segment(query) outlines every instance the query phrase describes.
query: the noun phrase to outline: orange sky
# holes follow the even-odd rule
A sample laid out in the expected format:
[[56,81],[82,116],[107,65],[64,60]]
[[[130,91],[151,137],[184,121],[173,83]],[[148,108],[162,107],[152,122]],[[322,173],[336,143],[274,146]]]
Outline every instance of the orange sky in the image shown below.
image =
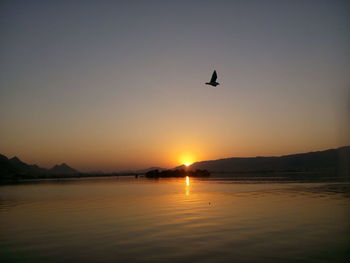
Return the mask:
[[[325,1],[321,6],[309,1],[296,4],[292,1],[234,1],[204,2],[200,7],[193,1],[150,4],[142,3],[130,5],[127,1],[118,3],[93,1],[82,5],[78,3],[10,2],[2,4],[2,25],[0,29],[3,40],[0,49],[1,62],[0,81],[0,153],[10,157],[17,156],[24,161],[45,167],[64,162],[81,171],[99,170],[110,171],[145,168],[152,166],[171,167],[187,162],[238,156],[278,155],[328,149],[349,144],[350,81],[348,51],[350,44],[348,6],[344,1]],[[205,85],[216,68],[221,86],[214,88]],[[221,14],[214,19],[211,12]]]

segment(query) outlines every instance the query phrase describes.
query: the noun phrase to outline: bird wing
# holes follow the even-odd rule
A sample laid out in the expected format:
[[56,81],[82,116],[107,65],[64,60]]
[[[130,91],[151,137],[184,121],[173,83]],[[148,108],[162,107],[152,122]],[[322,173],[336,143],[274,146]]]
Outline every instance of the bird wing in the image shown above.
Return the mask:
[[211,78],[210,82],[216,82],[217,76],[216,70],[214,70],[214,71]]

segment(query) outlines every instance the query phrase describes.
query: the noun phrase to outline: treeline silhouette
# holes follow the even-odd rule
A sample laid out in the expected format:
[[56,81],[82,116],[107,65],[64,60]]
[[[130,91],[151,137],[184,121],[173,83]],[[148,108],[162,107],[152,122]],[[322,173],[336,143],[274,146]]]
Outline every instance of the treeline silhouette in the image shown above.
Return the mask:
[[145,177],[150,178],[160,178],[179,177],[184,177],[188,176],[193,177],[209,177],[210,175],[209,171],[205,170],[198,169],[194,170],[179,169],[169,170],[165,170],[161,171],[157,169],[156,170],[152,170],[146,173],[145,176]]

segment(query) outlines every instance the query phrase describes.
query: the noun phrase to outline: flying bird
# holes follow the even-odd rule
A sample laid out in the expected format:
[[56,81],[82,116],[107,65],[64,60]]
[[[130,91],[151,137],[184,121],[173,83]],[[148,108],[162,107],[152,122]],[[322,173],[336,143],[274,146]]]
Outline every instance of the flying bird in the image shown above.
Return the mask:
[[210,82],[205,83],[205,84],[210,85],[216,87],[217,85],[221,85],[217,82],[216,83],[217,75],[216,70],[214,70],[214,71],[211,78]]

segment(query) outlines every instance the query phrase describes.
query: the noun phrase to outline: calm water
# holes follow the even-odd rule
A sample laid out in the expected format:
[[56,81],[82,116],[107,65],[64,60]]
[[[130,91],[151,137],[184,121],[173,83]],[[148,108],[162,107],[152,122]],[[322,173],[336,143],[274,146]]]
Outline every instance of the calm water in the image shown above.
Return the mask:
[[286,183],[203,180],[167,179],[153,180],[129,178],[102,178],[52,181],[0,186],[0,254],[1,262],[345,262],[350,259],[349,183]]

